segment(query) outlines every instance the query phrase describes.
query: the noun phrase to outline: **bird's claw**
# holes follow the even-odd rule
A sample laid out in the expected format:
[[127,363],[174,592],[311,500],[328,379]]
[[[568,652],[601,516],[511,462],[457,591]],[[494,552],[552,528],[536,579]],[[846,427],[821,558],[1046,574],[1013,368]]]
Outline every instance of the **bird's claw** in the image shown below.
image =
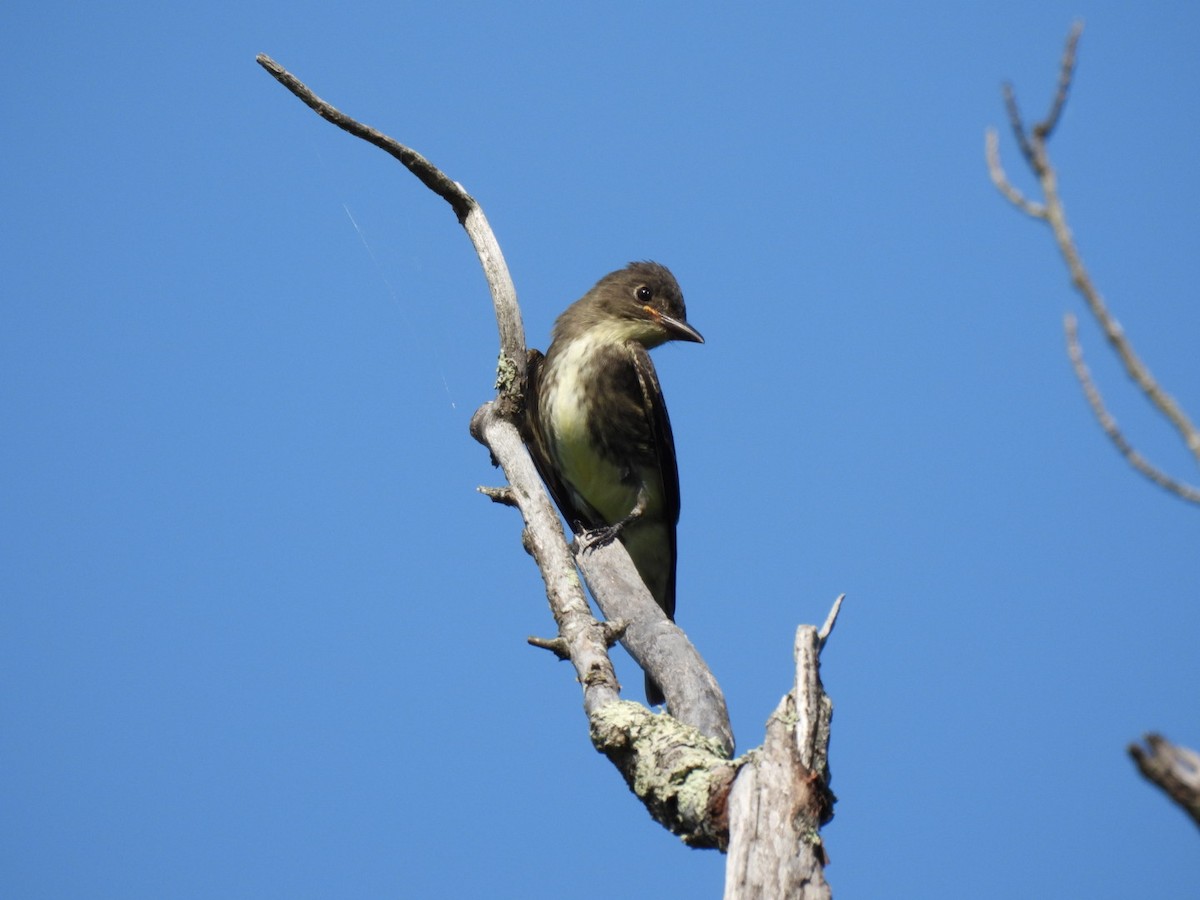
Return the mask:
[[580,553],[612,543],[618,537],[620,530],[619,526],[614,525],[585,530],[577,534],[575,539],[577,551]]

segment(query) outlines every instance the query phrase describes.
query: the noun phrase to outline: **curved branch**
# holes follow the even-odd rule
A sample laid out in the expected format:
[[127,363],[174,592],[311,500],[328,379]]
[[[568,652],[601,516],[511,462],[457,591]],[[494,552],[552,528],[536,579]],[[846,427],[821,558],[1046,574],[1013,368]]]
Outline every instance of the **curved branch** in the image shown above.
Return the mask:
[[451,179],[419,153],[377,130],[350,117],[320,98],[298,79],[266,54],[259,54],[255,60],[289,91],[323,118],[345,131],[378,147],[397,159],[429,189],[447,201],[470,238],[482,265],[492,297],[498,326],[501,349],[501,361],[497,385],[507,412],[519,409],[524,389],[525,365],[525,337],[514,285],[497,242],[479,204],[461,185]]
[[990,177],[993,183],[1014,206],[1031,217],[1040,220],[1046,220],[1046,210],[1043,205],[1030,200],[1017,188],[1009,180],[1003,168],[999,153],[999,140],[997,131],[989,126],[985,135],[985,153]]
[[464,189],[418,153],[375,129],[348,116],[317,96],[306,85],[266,54],[258,54],[255,60],[289,91],[323,118],[345,131],[378,147],[396,158],[430,189],[448,202],[462,224],[476,203]]

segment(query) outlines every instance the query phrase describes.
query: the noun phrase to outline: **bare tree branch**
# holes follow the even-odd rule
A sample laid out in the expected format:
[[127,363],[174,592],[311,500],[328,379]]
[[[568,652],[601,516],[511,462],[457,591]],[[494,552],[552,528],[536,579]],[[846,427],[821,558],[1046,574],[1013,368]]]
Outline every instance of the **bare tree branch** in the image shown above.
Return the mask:
[[[1074,76],[1078,42],[1082,32],[1082,23],[1077,21],[1068,36],[1060,65],[1056,91],[1046,118],[1027,129],[1021,117],[1011,85],[1004,85],[1004,100],[1011,128],[1022,154],[1041,187],[1044,203],[1030,201],[1009,181],[1001,165],[995,129],[988,128],[985,137],[985,150],[990,178],[1008,201],[1021,211],[1048,224],[1070,273],[1072,283],[1100,326],[1110,346],[1121,360],[1128,375],[1146,398],[1173,425],[1196,460],[1200,464],[1200,432],[1170,394],[1162,388],[1139,357],[1092,281],[1074,241],[1058,191],[1056,173],[1048,155],[1046,144],[1061,118]],[[1138,454],[1116,428],[1090,378],[1081,376],[1082,355],[1073,331],[1068,329],[1068,345],[1074,347],[1072,361],[1093,412],[1109,437],[1135,469],[1168,491],[1189,502],[1200,502],[1200,491],[1164,474]]]
[[497,385],[501,395],[500,402],[506,414],[518,410],[523,396],[526,364],[524,331],[514,285],[497,242],[480,206],[461,185],[453,181],[420,154],[377,130],[348,116],[317,96],[305,85],[266,54],[259,54],[255,60],[293,94],[323,118],[345,131],[380,148],[398,160],[432,191],[447,201],[470,238],[482,265],[490,289],[499,330],[501,353]]
[[1194,823],[1200,826],[1200,754],[1193,750],[1172,744],[1159,734],[1148,734],[1145,738],[1146,748],[1134,744],[1129,746],[1128,751],[1144,777],[1159,787],[1190,816]]
[[999,153],[999,139],[996,129],[988,127],[985,137],[985,151],[990,177],[995,185],[1013,205],[1033,218],[1041,220],[1046,220],[1046,210],[1043,205],[1030,200],[1017,188],[1009,180],[1001,164]]
[[295,96],[316,112],[320,116],[343,130],[382,149],[398,160],[430,189],[448,202],[462,225],[476,203],[462,186],[453,181],[418,153],[375,129],[348,116],[317,96],[306,85],[266,54],[258,54],[255,60]]
[[1010,126],[1020,149],[1027,163],[1032,167],[1036,168],[1036,160],[1033,148],[1027,136],[1023,120],[1018,107],[1014,91],[1011,84],[1006,82],[1002,87],[1002,93]]
[[822,871],[828,862],[818,830],[832,818],[835,798],[829,787],[828,750],[833,705],[823,690],[819,673],[819,655],[835,623],[843,599],[838,597],[822,630],[806,625],[798,628],[794,643],[796,670],[793,690],[786,694],[768,721],[764,746],[747,754],[745,767],[740,771],[729,795],[730,841],[724,898],[808,898],[824,900],[832,895]]
[[837,621],[845,595],[843,594],[837,597],[821,628],[818,633],[818,637],[821,649],[831,635]]
[[1113,416],[1109,413],[1085,363],[1082,348],[1078,340],[1076,317],[1069,313],[1064,316],[1064,328],[1067,344],[1068,355],[1089,405],[1102,428],[1119,452],[1125,457],[1132,467],[1163,488],[1191,502],[1200,503],[1200,491],[1184,483],[1177,481],[1147,461],[1127,440],[1119,428]]
[[588,587],[606,619],[627,622],[620,642],[637,660],[646,660],[656,673],[666,673],[658,683],[662,686],[670,715],[698,729],[702,734],[715,739],[732,756],[735,742],[722,692],[715,678],[685,634],[656,604],[622,545],[615,541],[603,546],[594,546],[581,553],[576,552],[576,559]]
[[1073,24],[1066,41],[1060,67],[1057,89],[1046,117],[1034,126],[1033,133],[1035,138],[1044,143],[1051,135],[1058,123],[1065,105],[1075,70],[1077,46],[1083,30],[1083,20],[1076,20]]
[[562,531],[561,523],[544,490],[516,426],[506,417],[499,415],[493,403],[486,403],[473,415],[471,432],[490,449],[509,481],[512,493],[525,521],[524,544],[536,561],[544,579],[551,610],[559,630],[558,646],[566,651],[584,691],[584,707],[589,717],[602,707],[619,701],[619,687],[608,652],[607,634],[603,625],[592,616]]

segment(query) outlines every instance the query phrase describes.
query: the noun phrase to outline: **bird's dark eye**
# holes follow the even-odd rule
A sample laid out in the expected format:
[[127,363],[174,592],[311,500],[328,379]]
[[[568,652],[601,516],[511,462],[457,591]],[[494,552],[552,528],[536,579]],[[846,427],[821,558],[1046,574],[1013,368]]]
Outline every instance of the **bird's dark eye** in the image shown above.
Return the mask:
[[636,296],[638,300],[644,303],[648,303],[652,298],[653,294],[650,288],[644,285],[638,287],[636,291]]

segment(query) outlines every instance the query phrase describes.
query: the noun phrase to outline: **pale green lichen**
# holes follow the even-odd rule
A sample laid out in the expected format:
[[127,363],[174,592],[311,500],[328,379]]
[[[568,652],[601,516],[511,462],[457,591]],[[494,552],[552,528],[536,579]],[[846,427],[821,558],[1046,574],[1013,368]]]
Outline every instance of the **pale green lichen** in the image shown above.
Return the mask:
[[720,829],[714,832],[711,814],[715,794],[728,783],[745,758],[731,761],[726,759],[719,742],[666,715],[656,715],[637,703],[619,701],[596,711],[591,718],[593,744],[617,765],[631,789],[645,804],[653,816],[691,846],[722,846],[727,837]]
[[503,395],[514,393],[519,383],[521,373],[518,366],[507,356],[501,353],[498,358],[495,385],[495,389]]

